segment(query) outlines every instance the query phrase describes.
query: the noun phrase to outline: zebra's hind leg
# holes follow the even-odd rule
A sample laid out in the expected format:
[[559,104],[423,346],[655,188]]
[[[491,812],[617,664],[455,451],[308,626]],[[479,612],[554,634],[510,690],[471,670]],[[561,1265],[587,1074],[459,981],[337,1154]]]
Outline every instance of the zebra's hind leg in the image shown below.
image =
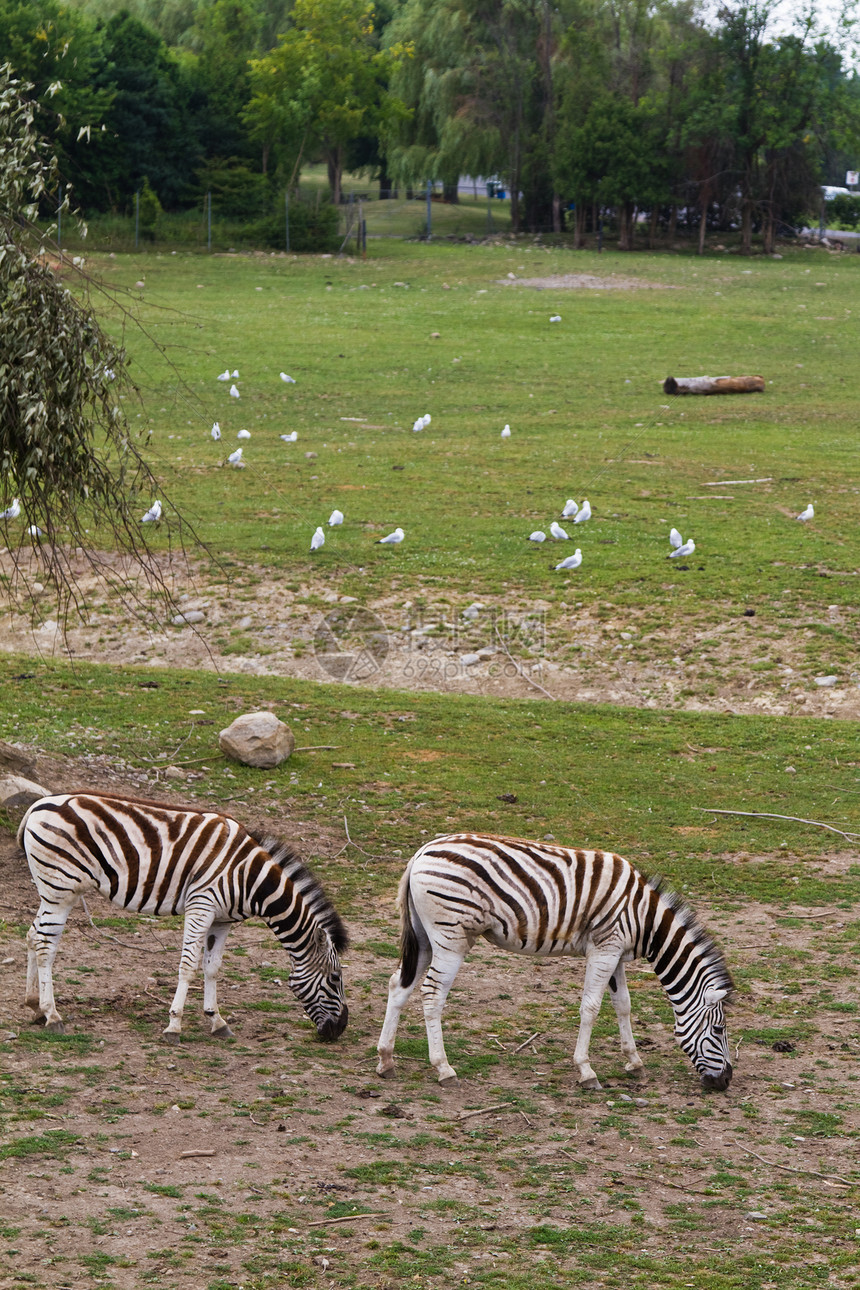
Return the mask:
[[580,1012],[581,1020],[574,1055],[574,1060],[579,1070],[579,1084],[583,1089],[599,1091],[602,1087],[590,1063],[589,1056],[589,1045],[594,1024],[599,1013],[604,993],[614,972],[619,965],[618,950],[592,948],[586,954],[585,977]]
[[221,965],[226,939],[232,923],[213,923],[206,936],[203,958],[204,988],[204,1012],[211,1024],[211,1035],[220,1038],[230,1038],[233,1033],[219,1011],[217,1001],[217,975]]
[[52,968],[64,927],[74,900],[65,906],[57,907],[48,904],[43,900],[27,936],[28,961],[26,1003],[33,1009],[37,1020],[43,1017],[46,1031],[53,1033],[63,1033],[64,1029],[62,1019],[56,1007],[53,989]]
[[401,985],[402,971],[402,963],[390,978],[388,1000],[384,1022],[377,1046],[378,1058],[377,1073],[384,1078],[393,1078],[395,1073],[394,1048],[397,1030],[402,1010],[429,966],[431,954],[429,943],[419,944],[415,971],[409,984],[405,986]]
[[459,1082],[456,1072],[448,1061],[445,1049],[441,1021],[442,1012],[449,992],[470,947],[467,941],[461,949],[445,948],[435,945],[430,966],[421,987],[430,1061],[437,1073],[439,1083],[445,1086],[457,1086]]
[[626,1060],[625,1070],[631,1075],[639,1075],[645,1067],[637,1051],[631,1025],[631,1003],[628,985],[626,979],[623,959],[618,964],[616,969],[609,981],[610,998],[614,1008],[618,1022],[622,1052]]

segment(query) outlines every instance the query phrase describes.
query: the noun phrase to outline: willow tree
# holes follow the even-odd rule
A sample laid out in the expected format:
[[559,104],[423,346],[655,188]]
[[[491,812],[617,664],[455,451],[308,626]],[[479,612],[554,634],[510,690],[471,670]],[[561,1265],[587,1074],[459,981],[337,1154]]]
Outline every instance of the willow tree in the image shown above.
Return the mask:
[[61,613],[83,602],[79,581],[82,556],[92,569],[115,572],[115,552],[131,558],[131,569],[144,573],[150,589],[165,586],[140,526],[142,500],[151,501],[156,483],[131,433],[121,407],[120,391],[130,392],[124,352],[103,333],[92,310],[62,284],[62,272],[80,272],[73,262],[46,253],[46,239],[35,223],[39,202],[56,201],[57,164],[34,127],[38,104],[28,97],[33,86],[15,79],[9,66],[0,67],[0,540],[8,549],[14,589],[39,580],[55,591]]

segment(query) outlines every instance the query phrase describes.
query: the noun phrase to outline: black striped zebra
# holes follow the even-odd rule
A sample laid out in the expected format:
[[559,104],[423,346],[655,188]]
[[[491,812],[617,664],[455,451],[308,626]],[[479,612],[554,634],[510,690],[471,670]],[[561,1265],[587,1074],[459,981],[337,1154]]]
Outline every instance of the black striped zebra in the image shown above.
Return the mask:
[[42,902],[27,936],[28,958],[26,1001],[50,1031],[62,1032],[63,1024],[53,996],[52,966],[68,915],[80,898],[96,888],[116,904],[142,914],[185,916],[178,984],[164,1036],[167,1042],[179,1043],[183,1011],[190,983],[202,959],[204,979],[204,1010],[216,1037],[232,1034],[217,1006],[217,978],[230,925],[254,915],[264,918],[287,951],[291,965],[289,985],[325,1041],[337,1039],[348,1022],[339,955],[348,945],[345,928],[320,886],[289,845],[250,832],[227,815],[101,793],[78,792],[44,797],[28,810],[17,833]]
[[675,1016],[675,1035],[708,1089],[726,1090],[732,1076],[722,1005],[733,985],[721,953],[684,905],[618,855],[480,834],[463,833],[439,837],[422,847],[410,861],[400,883],[401,963],[390,981],[387,1011],[378,1045],[378,1074],[393,1076],[395,1034],[402,1009],[420,979],[430,1058],[441,1084],[457,1082],[445,1052],[441,1022],[443,1006],[462,962],[479,937],[511,952],[541,956],[580,955],[586,959],[580,1026],[574,1056],[582,1088],[601,1088],[587,1055],[591,1034],[607,985],[617,1017],[627,1072],[639,1072],[643,1066],[632,1035],[630,998],[624,964],[641,955],[651,963],[670,1000]]

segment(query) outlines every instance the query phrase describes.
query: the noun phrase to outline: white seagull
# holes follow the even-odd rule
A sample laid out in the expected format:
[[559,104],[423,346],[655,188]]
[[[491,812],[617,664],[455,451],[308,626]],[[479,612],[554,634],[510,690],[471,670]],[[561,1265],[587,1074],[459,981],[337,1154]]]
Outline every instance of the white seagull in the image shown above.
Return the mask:
[[802,512],[795,517],[798,521],[806,522],[814,518],[814,509],[812,504],[810,503]]
[[228,455],[227,461],[234,466],[242,464],[242,460],[243,450],[241,446]]
[[392,533],[380,539],[377,544],[398,544],[403,541],[405,535],[403,529],[398,526]]
[[10,506],[0,513],[0,520],[10,520],[17,519],[21,512],[20,502],[18,498],[14,498]]
[[582,555],[581,551],[578,547],[572,556],[567,557],[555,566],[556,571],[561,570],[575,569],[579,567],[582,562]]
[[296,383],[294,378],[284,372],[280,372],[280,379],[285,383]]
[[31,524],[28,528],[28,534],[33,537],[39,537],[44,536],[44,532],[35,524]]
[[572,499],[568,499],[565,504],[562,513],[562,518],[570,518],[575,516],[579,509],[578,504]]
[[235,384],[231,384],[230,390],[229,392],[231,397],[238,399],[240,398],[240,393],[238,389]]
[[343,524],[344,516],[342,512],[338,509],[334,509],[331,514],[328,522],[330,527],[338,526]]
[[529,535],[529,541],[537,543],[543,543],[546,539],[546,534],[540,530],[536,530]]
[[297,441],[298,436],[296,430],[288,434],[283,434],[279,437],[284,441],[289,443]]
[[160,520],[162,513],[162,505],[160,501],[156,500],[143,516],[141,522],[144,523],[156,522]]
[[584,522],[591,518],[592,512],[589,500],[585,498],[574,519],[574,523],[577,524]]
[[315,551],[324,545],[325,541],[325,535],[322,527],[318,526],[315,531],[311,540],[311,552]]
[[216,421],[213,425],[211,429],[211,436],[215,441],[220,440],[221,436],[220,424]]
[[557,322],[561,321],[561,316],[557,314],[550,316],[549,322]]
[[696,549],[695,541],[691,539],[669,553],[669,558],[685,557],[693,554]]
[[511,437],[511,429],[509,424],[506,424],[503,428],[501,432],[501,438],[505,439]]
[[677,549],[681,547],[683,543],[683,539],[682,536],[677,529],[673,527],[670,531],[669,538],[670,543],[673,548]]
[[241,440],[245,440],[250,439],[251,433],[246,429],[242,429],[237,432],[237,439]]
[[237,380],[239,379],[239,373],[238,369],[234,369],[231,375],[232,375],[232,379]]
[[550,532],[553,537],[560,540],[568,540],[569,536],[567,532],[555,521],[553,521],[550,526]]
[[220,381],[225,382],[231,379],[230,369],[228,367],[223,373],[219,374],[217,378]]

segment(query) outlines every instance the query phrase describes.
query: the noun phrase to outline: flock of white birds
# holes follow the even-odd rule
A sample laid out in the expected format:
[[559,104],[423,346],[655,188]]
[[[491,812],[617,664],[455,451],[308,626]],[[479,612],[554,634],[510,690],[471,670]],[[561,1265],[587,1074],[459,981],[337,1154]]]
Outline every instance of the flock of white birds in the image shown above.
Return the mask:
[[[574,499],[568,499],[561,511],[561,518],[580,524],[590,520],[592,513],[590,502],[586,497],[580,506]],[[696,551],[695,541],[691,538],[685,541],[679,531],[673,527],[669,534],[670,550],[668,558],[688,557]],[[574,570],[582,564],[582,551],[578,546],[573,553],[554,566],[556,571]],[[238,400],[241,394],[235,382],[240,379],[238,370],[228,368],[216,378],[221,382],[232,381],[229,392],[231,397]],[[162,518],[163,508],[161,501],[156,499],[142,517],[141,524],[156,523]],[[0,521],[16,520],[21,514],[20,498],[13,498],[11,504],[0,513]],[[379,545],[399,545],[405,538],[404,530],[399,525],[393,532],[378,540]],[[550,537],[558,541],[569,541],[569,533],[554,519],[549,526]],[[316,528],[309,547],[312,553],[322,548],[325,543],[325,531],[321,525]],[[225,460],[235,468],[244,468],[243,449],[240,445]],[[416,434],[430,425],[432,418],[429,412],[416,419],[411,427]],[[329,528],[343,525],[344,514],[338,509],[333,509],[328,521]],[[797,521],[806,522],[814,518],[814,509],[811,503],[795,517]],[[544,530],[535,530],[529,536],[529,541],[540,545],[548,539]],[[211,427],[211,438],[217,442],[221,437],[220,425],[216,420]],[[45,536],[35,523],[28,526],[29,535],[35,537]],[[297,431],[279,436],[286,443],[297,442]],[[240,429],[237,433],[238,440],[249,440],[252,434],[246,429]],[[282,371],[279,378],[286,384],[295,384],[295,378]],[[510,439],[512,432],[509,424],[505,424],[501,432],[502,440]],[[560,320],[555,315],[550,321]]]

